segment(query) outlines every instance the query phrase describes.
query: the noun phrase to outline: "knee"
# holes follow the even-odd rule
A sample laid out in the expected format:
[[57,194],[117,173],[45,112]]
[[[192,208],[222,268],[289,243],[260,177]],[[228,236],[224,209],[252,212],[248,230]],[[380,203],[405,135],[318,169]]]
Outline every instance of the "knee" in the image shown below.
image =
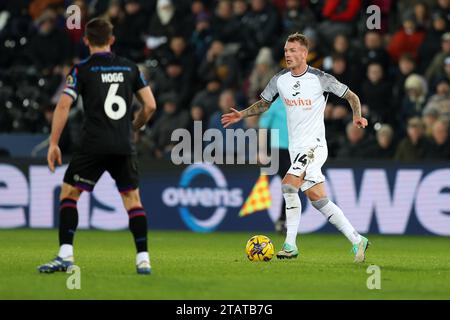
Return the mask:
[[78,200],[82,192],[82,191],[68,184],[63,184],[61,190],[60,196],[60,200],[62,200],[66,198],[71,198],[75,200]]
[[322,209],[323,207],[329,203],[329,199],[326,197],[322,198],[317,200],[311,201],[312,206],[318,210]]
[[323,199],[327,197],[325,192],[322,190],[318,188],[311,188],[305,192],[306,195],[311,202],[316,201]]
[[292,185],[288,184],[282,184],[282,193],[285,194],[297,194],[299,190],[298,189]]
[[137,190],[134,190],[122,193],[121,194],[121,195],[125,208],[128,210],[135,207],[142,207],[142,206],[138,191]]

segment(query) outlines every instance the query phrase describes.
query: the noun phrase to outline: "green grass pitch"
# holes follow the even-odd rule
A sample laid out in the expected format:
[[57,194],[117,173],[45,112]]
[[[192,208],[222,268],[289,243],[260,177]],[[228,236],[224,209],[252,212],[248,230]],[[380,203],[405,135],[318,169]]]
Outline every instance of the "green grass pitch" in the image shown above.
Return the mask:
[[[373,246],[368,251],[366,264],[354,265],[348,241],[340,234],[308,234],[299,236],[300,257],[296,260],[273,260],[269,262],[249,262],[244,253],[245,243],[254,233],[226,233],[220,232],[208,234],[174,231],[149,231],[149,243],[153,272],[151,276],[135,275],[134,261],[135,257],[134,246],[130,232],[78,231],[75,242],[76,265],[81,268],[81,290],[67,290],[66,283],[70,273],[39,274],[36,269],[37,265],[46,262],[57,253],[57,230],[1,230],[0,235],[0,299],[231,299],[450,299],[450,239],[430,236],[369,236]],[[366,285],[368,276],[367,267],[372,264],[379,265],[381,272],[381,290],[369,290]],[[276,251],[282,245],[283,236],[272,233],[264,233],[274,241]]]

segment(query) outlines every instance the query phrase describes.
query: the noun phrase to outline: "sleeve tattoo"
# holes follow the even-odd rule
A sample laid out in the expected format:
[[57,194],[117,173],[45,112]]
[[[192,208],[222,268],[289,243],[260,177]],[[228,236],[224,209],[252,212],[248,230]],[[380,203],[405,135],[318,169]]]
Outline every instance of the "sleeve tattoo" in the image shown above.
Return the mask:
[[270,107],[271,103],[267,102],[262,99],[256,102],[249,107],[241,111],[244,118],[261,114],[268,110]]
[[361,105],[359,97],[354,93],[350,90],[348,90],[344,97],[349,103],[353,111],[353,117],[357,118],[361,118]]

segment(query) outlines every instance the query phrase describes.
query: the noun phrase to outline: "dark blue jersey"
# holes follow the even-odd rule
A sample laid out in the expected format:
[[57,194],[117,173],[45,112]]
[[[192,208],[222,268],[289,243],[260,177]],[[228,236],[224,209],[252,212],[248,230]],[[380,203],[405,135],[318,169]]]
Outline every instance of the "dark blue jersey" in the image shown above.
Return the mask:
[[85,115],[81,140],[81,151],[89,153],[108,154],[135,154],[135,147],[133,142],[132,113],[133,94],[147,85],[136,64],[111,52],[104,52],[94,54],[73,67],[66,78],[66,86],[63,93],[70,95],[75,101],[80,95],[82,98]]

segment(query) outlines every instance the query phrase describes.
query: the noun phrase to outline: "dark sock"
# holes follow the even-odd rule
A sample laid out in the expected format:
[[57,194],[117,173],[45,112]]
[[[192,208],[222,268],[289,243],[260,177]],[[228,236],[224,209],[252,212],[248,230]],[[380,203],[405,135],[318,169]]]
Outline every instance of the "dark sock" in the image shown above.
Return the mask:
[[137,252],[144,252],[148,251],[147,246],[147,221],[146,214],[143,207],[134,207],[128,211],[129,219],[129,228],[133,235],[136,247]]
[[68,244],[73,245],[73,240],[76,229],[78,224],[78,220],[77,201],[73,199],[69,198],[64,198],[60,203],[60,209],[59,232],[59,239],[60,245],[64,244]]

